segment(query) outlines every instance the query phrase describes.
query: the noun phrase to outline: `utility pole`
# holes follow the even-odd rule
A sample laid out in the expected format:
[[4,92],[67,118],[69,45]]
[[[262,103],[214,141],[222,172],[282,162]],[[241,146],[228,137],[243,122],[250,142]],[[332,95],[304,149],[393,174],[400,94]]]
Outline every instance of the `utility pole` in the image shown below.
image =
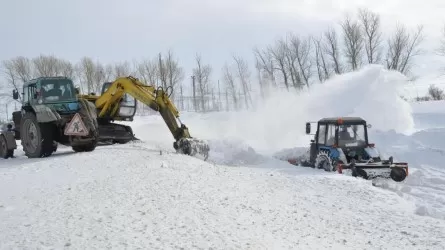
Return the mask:
[[193,94],[193,107],[196,113],[197,110],[196,107],[196,98],[195,83],[195,77],[194,75],[190,78],[192,78]]

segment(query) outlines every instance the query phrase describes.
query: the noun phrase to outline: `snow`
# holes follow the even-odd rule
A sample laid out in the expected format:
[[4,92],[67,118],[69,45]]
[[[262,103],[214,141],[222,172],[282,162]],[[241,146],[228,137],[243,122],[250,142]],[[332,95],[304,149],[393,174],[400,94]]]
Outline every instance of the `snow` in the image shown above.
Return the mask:
[[[207,162],[173,152],[173,138],[159,115],[138,118],[130,124],[141,141],[129,144],[98,147],[93,153],[73,153],[70,148],[62,147],[51,158],[27,159],[21,150],[16,151],[17,159],[0,160],[0,249],[57,248],[93,249],[115,248],[254,249],[444,249],[445,235],[445,128],[437,117],[445,115],[438,106],[430,102],[409,104],[397,97],[405,79],[396,73],[372,66],[361,71],[339,76],[324,84],[324,88],[299,95],[280,92],[270,92],[268,100],[256,106],[254,110],[235,113],[226,112],[201,114],[185,113],[180,118],[189,128],[192,136],[208,140],[212,150]],[[284,156],[301,152],[311,139],[303,133],[305,121],[338,115],[355,115],[363,117],[373,125],[369,136],[382,153],[410,164],[410,176],[402,183],[387,182],[378,187],[365,180],[309,168],[297,167],[271,157],[275,155]],[[361,97],[354,97],[351,92],[361,93]]]

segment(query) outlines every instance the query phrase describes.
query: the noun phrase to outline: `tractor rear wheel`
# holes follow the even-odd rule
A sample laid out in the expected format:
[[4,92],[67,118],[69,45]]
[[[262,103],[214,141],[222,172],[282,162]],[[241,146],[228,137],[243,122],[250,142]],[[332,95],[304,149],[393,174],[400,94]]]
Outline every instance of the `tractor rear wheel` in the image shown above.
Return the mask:
[[53,123],[38,123],[37,119],[34,113],[28,112],[22,117],[20,127],[21,143],[26,156],[29,158],[39,158],[51,156],[54,151],[53,144]]

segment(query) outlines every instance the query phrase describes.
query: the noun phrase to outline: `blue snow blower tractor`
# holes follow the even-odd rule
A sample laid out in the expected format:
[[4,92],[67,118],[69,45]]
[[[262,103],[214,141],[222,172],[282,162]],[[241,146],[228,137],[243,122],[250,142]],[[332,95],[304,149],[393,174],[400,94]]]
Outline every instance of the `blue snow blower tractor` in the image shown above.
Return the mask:
[[[408,163],[394,163],[392,155],[388,160],[383,160],[380,155],[374,144],[368,141],[368,129],[371,125],[367,124],[365,120],[359,117],[336,117],[332,118],[323,118],[317,122],[317,129],[313,139],[310,144],[309,155],[305,157],[299,162],[290,162],[298,165],[298,164],[328,171],[336,171],[341,174],[348,173],[355,177],[361,177],[365,179],[373,179],[378,178],[391,179],[397,182],[403,181],[408,175]],[[306,122],[306,134],[311,134],[311,122]]]

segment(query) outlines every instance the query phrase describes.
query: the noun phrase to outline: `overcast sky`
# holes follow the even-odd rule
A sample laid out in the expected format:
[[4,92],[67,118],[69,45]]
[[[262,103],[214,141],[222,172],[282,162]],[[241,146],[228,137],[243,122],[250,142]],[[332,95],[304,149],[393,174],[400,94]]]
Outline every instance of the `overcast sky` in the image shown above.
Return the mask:
[[[83,56],[89,56],[104,63],[153,57],[158,53],[172,49],[184,68],[188,79],[191,74],[195,53],[199,52],[204,62],[212,63],[215,73],[214,78],[219,78],[222,64],[234,54],[251,58],[253,47],[267,44],[290,31],[303,34],[318,34],[330,24],[334,24],[348,11],[353,11],[360,7],[366,7],[381,14],[386,31],[390,31],[398,20],[411,27],[424,23],[427,36],[426,47],[430,49],[436,44],[441,27],[445,20],[445,1],[441,0],[311,0],[169,0],[45,0],[0,0],[0,31],[1,37],[0,60],[9,59],[18,55],[33,57],[42,54],[51,54],[76,62]],[[419,69],[426,70],[437,66],[431,58],[423,58],[419,63]]]

